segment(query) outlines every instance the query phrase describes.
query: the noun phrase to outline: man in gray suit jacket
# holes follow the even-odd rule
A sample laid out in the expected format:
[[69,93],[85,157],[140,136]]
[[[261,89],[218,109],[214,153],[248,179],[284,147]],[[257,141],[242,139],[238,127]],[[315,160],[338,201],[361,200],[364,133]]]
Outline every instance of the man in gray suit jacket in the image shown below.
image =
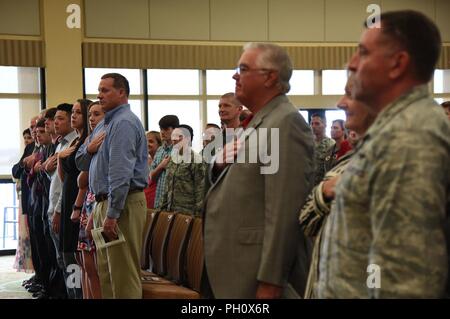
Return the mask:
[[[297,110],[284,95],[290,90],[289,80],[292,74],[292,64],[285,50],[274,44],[250,43],[245,46],[234,78],[236,82],[236,97],[254,114],[242,137],[226,145],[223,152],[219,152],[212,167],[212,179],[214,183],[206,197],[204,217],[205,285],[215,298],[279,298],[285,295],[290,282],[300,295],[305,285],[309,263],[308,244],[298,224],[298,214],[312,186],[313,172],[313,139],[310,129]],[[227,163],[231,159],[237,163]],[[251,158],[256,154],[257,160]]]

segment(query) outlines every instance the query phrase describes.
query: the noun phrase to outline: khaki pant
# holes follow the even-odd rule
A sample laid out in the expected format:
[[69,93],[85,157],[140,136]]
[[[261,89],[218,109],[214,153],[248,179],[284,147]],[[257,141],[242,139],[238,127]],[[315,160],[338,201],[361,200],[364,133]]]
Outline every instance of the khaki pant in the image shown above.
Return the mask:
[[[117,224],[125,238],[126,242],[102,249],[96,249],[98,270],[102,295],[103,299],[120,298],[127,298],[142,299],[142,288],[140,276],[140,258],[142,246],[142,240],[146,217],[146,202],[144,192],[142,192],[128,194],[125,205]],[[96,204],[93,212],[94,228],[103,227],[103,222],[107,214],[108,201],[106,200]]]

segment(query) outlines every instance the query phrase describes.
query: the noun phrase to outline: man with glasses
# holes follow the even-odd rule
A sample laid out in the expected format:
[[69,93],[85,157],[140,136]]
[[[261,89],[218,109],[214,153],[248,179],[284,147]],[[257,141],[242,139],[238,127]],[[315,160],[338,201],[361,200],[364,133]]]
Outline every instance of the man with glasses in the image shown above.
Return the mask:
[[[246,130],[240,138],[225,145],[224,150],[218,153],[212,167],[212,186],[205,200],[204,227],[205,271],[202,291],[205,296],[219,298],[278,298],[296,293],[288,283],[288,279],[300,294],[304,288],[307,270],[309,266],[308,245],[298,225],[297,216],[310,190],[313,180],[313,139],[309,127],[285,95],[290,89],[289,81],[292,74],[292,64],[285,50],[274,44],[248,43],[239,61],[239,67],[233,77],[236,82],[235,94],[237,99],[249,108],[253,115]],[[269,163],[260,158],[255,162],[249,159],[232,163],[238,155],[252,153],[256,146],[270,154],[276,153],[277,157]],[[265,170],[277,160],[277,170],[270,172]],[[258,145],[254,145],[253,140],[259,140]],[[263,131],[267,132],[267,138],[262,135]],[[295,268],[295,281],[292,272]]]

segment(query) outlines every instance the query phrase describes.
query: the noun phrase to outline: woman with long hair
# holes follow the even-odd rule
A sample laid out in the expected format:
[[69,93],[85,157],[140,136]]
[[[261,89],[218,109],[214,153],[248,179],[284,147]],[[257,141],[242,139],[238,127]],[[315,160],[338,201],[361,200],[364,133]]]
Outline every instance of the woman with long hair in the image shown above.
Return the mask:
[[[89,171],[81,171],[78,177],[78,181],[79,191],[78,195],[71,218],[75,222],[80,221],[80,228],[78,240],[78,250],[80,253],[80,265],[82,268],[82,275],[83,299],[101,299],[101,293],[100,284],[96,266],[95,253],[95,246],[90,233],[93,227],[93,217],[92,212],[95,201],[95,195],[88,190],[89,176]],[[99,102],[95,101],[90,104],[88,109],[89,127],[91,133],[94,129],[103,119],[105,114]],[[85,142],[87,143],[87,138]]]

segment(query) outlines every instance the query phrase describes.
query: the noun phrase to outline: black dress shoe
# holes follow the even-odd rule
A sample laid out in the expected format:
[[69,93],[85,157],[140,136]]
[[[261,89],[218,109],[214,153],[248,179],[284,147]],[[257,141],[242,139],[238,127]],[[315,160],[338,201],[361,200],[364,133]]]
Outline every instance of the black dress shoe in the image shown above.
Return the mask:
[[32,297],[34,298],[32,299],[49,299],[49,297],[44,291],[40,291],[40,292],[33,293]]
[[30,286],[27,290],[28,292],[33,293],[39,292],[43,289],[42,286],[38,285],[34,285]]
[[23,287],[28,290],[30,288],[34,286],[38,286],[42,287],[42,284],[39,282],[34,282],[27,284]]
[[22,282],[22,286],[28,285],[31,284],[35,282],[35,275],[33,275],[33,276],[28,279],[27,279]]
[[34,283],[29,283],[25,285],[24,284],[24,288],[27,290],[33,286],[37,285]]

